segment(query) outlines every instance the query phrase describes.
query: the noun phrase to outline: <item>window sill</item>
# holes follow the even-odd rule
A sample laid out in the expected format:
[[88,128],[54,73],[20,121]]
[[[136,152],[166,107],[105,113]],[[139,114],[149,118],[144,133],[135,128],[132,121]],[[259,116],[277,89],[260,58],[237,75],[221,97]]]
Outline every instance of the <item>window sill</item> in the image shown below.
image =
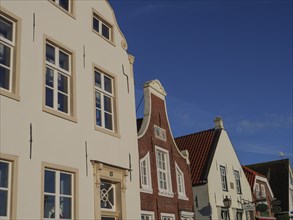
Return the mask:
[[18,94],[12,93],[3,89],[0,88],[0,95],[5,96],[9,98],[13,99],[17,101],[20,101],[20,96]]
[[116,47],[115,43],[112,41],[108,39],[102,35],[98,32],[93,29],[92,28],[93,33],[94,33],[100,37],[113,46]]
[[174,193],[172,192],[167,191],[163,191],[159,190],[159,195],[162,196],[173,198],[174,197]]
[[116,133],[113,131],[108,130],[102,127],[99,127],[95,125],[95,130],[109,135],[113,136],[117,138],[121,138],[120,134],[118,133]]
[[178,198],[178,199],[182,200],[189,201],[189,198],[185,195],[180,195],[179,193]]
[[69,121],[77,123],[77,118],[73,116],[66,115],[65,113],[59,112],[56,110],[48,108],[50,107],[43,106],[42,110],[45,112],[50,114],[61,118]]
[[151,194],[153,194],[153,189],[151,188],[142,187],[140,190],[140,192]]
[[[74,19],[76,19],[76,17],[74,13],[72,12],[70,12],[66,10],[60,6],[56,4],[53,0],[49,0],[50,4],[51,3],[56,7],[62,11],[66,14],[73,18]],[[73,2],[70,3],[73,4]]]

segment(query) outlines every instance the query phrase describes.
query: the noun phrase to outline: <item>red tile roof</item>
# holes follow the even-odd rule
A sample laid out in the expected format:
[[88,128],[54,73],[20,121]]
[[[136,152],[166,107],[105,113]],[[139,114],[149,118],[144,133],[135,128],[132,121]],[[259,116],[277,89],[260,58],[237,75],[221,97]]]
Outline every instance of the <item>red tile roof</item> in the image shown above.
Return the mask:
[[265,176],[252,170],[245,166],[242,166],[244,172],[251,188],[253,190],[255,179],[256,176],[259,176],[267,178]]
[[192,182],[193,185],[201,185],[207,183],[207,178],[216,147],[221,133],[222,129],[211,129],[209,130],[203,131],[196,133],[176,138],[175,137],[175,141],[177,145],[180,150],[189,150],[189,156],[191,172]]

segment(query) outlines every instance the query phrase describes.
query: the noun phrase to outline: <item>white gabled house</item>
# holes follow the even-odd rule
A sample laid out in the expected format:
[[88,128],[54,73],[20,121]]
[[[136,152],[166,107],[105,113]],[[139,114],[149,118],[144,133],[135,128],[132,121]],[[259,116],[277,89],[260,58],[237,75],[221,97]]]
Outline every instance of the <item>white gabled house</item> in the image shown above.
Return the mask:
[[254,207],[252,203],[252,198],[249,184],[242,169],[232,144],[228,136],[227,132],[224,128],[222,119],[219,117],[215,119],[215,128],[188,135],[176,138],[175,139],[177,145],[180,150],[188,150],[190,158],[193,189],[195,215],[195,219],[221,219],[226,220],[230,219],[241,220],[250,220],[254,219],[253,213]]
[[76,0],[41,0],[37,1],[1,1],[0,22],[0,219],[100,219],[104,220],[125,219],[140,219],[140,204],[138,151],[136,127],[133,69],[134,57],[127,53],[126,39],[119,28],[112,8],[107,0],[80,1]]

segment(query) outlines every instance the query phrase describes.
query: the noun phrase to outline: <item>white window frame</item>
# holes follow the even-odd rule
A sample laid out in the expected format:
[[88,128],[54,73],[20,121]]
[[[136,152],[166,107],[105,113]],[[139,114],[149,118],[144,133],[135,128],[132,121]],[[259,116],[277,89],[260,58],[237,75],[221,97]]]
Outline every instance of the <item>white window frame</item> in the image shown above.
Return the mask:
[[149,152],[141,159],[140,160],[140,172],[141,188],[141,192],[152,193],[153,193],[152,184],[151,174],[150,163],[150,154]]
[[[170,197],[173,197],[174,195],[173,190],[172,192],[172,187],[170,167],[169,151],[157,146],[155,146],[156,154],[156,161],[157,175],[159,195]],[[165,174],[166,180],[166,188],[162,188],[160,182],[160,174]],[[159,154],[163,155],[164,161],[160,162],[159,159],[158,153]],[[165,163],[165,168],[160,168],[159,165],[161,162]]]
[[[55,205],[54,209],[51,214],[55,213],[55,218],[53,219],[59,219],[61,209],[59,209],[55,207],[60,207],[60,197],[71,198],[71,219],[76,219],[75,214],[75,195],[74,191],[75,187],[75,174],[70,172],[65,171],[52,168],[48,167],[45,167],[44,170],[44,177],[43,175],[44,182],[44,186],[45,186],[45,171],[47,170],[53,172],[55,172],[55,193],[45,192],[45,187],[44,187],[43,192],[43,197],[42,199],[44,200],[45,195],[51,196],[55,196]],[[60,194],[60,174],[63,173],[71,176],[71,195],[66,195]],[[52,219],[49,217],[50,218],[46,218],[44,217],[45,213],[44,206],[43,209],[43,214],[42,218],[45,219]]]
[[2,191],[6,191],[7,193],[7,211],[6,209],[7,215],[5,216],[0,216],[1,220],[11,219],[11,215],[10,217],[11,211],[11,196],[12,180],[12,162],[10,161],[0,159],[2,160],[0,160],[3,164],[4,163],[8,164],[8,180],[7,187],[1,187],[0,185],[0,190]]
[[266,194],[265,185],[263,184],[260,185],[261,189],[261,196],[264,198],[266,198]]
[[[116,212],[116,200],[117,200],[116,196],[116,192],[117,188],[116,190],[117,187],[115,183],[110,182],[106,180],[101,180],[101,185],[102,183],[103,182],[111,185],[111,188],[109,189],[113,189],[113,202],[114,204],[110,207],[112,208],[102,208],[101,206],[101,210],[106,211]],[[108,199],[108,196],[106,194],[102,194],[101,189],[100,190],[100,200]],[[108,193],[107,191],[106,193]]]
[[161,220],[175,220],[175,214],[167,213],[161,213],[160,218],[161,216]]
[[[107,22],[95,11],[94,11],[92,16],[93,20],[95,19],[99,22],[99,26],[98,29],[100,30],[96,30],[94,27],[94,21],[92,21],[93,23],[92,22],[92,27],[93,31],[103,38],[104,39],[108,41],[109,42],[113,42],[113,26],[111,25]],[[102,32],[102,27],[103,25],[107,27],[108,29],[109,34],[109,38],[105,37]]]
[[256,183],[255,186],[255,192],[256,198],[260,198],[260,187],[259,183]]
[[60,5],[60,0],[48,0],[51,2],[63,11],[71,15],[73,14],[73,0],[68,0],[68,10],[67,10],[63,7]]
[[228,191],[227,175],[226,168],[225,166],[220,165],[221,182],[222,186],[222,190],[224,191]]
[[187,195],[186,197],[185,185],[185,181],[184,174],[181,170],[176,162],[175,161],[176,176],[177,188],[178,194],[178,198],[184,200],[188,200]]
[[[96,67],[94,69],[94,88],[95,108],[95,126],[99,128],[102,128],[106,130],[111,132],[115,132],[116,129],[115,124],[116,117],[115,104],[115,84],[114,82],[115,78]],[[111,93],[105,90],[104,85],[104,81],[105,77],[109,78],[111,81],[111,85],[112,91]],[[105,114],[107,114],[111,115],[112,119],[112,129],[106,128],[105,119]],[[111,108],[112,112],[109,112],[105,111],[104,101],[105,97],[108,97],[111,101]],[[101,78],[101,87],[96,86],[95,79],[96,72],[100,74]],[[96,112],[98,109],[101,113],[101,116],[102,124],[98,125],[96,121],[97,114]],[[99,109],[96,105],[96,93],[100,94],[100,107]]]
[[235,182],[236,186],[236,190],[238,194],[242,194],[241,183],[240,179],[240,175],[239,171],[235,170],[234,169]]
[[[48,45],[54,48],[55,54],[54,53],[55,58],[54,63],[47,61],[47,57],[45,53],[45,81],[44,85],[45,89],[45,104],[46,108],[52,109],[63,114],[68,115],[70,116],[71,110],[71,105],[72,96],[71,91],[72,91],[71,87],[72,77],[72,54],[68,52],[61,47],[47,40],[46,41],[45,49]],[[64,95],[67,96],[67,112],[62,111],[58,109],[58,94],[59,92]],[[58,90],[58,80],[59,74],[66,77],[67,79],[67,87],[68,85],[67,91],[67,95],[65,92],[61,91]],[[59,66],[59,52],[61,52],[67,55],[68,55],[68,71],[64,69]],[[47,88],[51,90],[53,90],[53,107],[46,105],[46,90]],[[46,85],[47,68],[53,70],[53,87]]]
[[4,18],[6,20],[12,23],[12,39],[11,41],[7,39],[0,35],[0,42],[5,46],[9,48],[10,48],[10,65],[8,69],[6,65],[0,64],[0,66],[4,68],[9,70],[9,88],[7,89],[0,87],[0,89],[4,90],[5,91],[12,92],[13,90],[13,77],[15,77],[14,71],[15,72],[14,68],[15,58],[14,60],[15,54],[14,56],[16,45],[16,22],[12,20],[7,16],[1,13],[0,16]]
[[143,211],[142,209],[141,214],[141,220],[155,220],[154,213],[155,212],[147,211]]

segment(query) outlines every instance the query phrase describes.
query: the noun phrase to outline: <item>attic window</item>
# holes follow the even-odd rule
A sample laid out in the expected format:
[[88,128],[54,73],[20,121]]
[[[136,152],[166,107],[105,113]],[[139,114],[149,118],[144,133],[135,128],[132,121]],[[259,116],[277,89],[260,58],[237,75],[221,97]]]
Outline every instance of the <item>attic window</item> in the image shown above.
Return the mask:
[[93,31],[103,38],[111,42],[113,41],[113,27],[100,16],[97,13],[93,12]]

